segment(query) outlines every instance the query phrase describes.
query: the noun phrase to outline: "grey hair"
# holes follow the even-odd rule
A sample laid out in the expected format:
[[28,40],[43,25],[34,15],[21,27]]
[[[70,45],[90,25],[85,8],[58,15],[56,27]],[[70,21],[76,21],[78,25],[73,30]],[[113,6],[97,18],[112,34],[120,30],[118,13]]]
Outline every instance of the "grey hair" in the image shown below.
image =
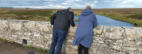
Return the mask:
[[67,9],[67,10],[72,11],[72,8],[70,7],[68,8]]
[[91,6],[86,6],[86,9],[92,10]]

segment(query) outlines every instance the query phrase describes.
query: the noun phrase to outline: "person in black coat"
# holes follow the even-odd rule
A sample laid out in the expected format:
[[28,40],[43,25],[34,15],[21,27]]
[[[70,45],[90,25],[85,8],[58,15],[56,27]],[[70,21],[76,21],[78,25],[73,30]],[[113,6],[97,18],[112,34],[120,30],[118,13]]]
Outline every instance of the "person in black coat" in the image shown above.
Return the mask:
[[[71,8],[67,8],[69,9],[61,10],[58,11],[50,17],[50,21],[52,26],[53,24],[53,29],[52,42],[50,47],[49,54],[54,54],[54,51],[55,53],[56,54],[60,54],[62,47],[62,45],[65,39],[67,33],[70,26],[70,25],[75,26],[73,19],[74,21],[74,13],[73,13]],[[55,46],[56,46],[56,50],[55,50]]]

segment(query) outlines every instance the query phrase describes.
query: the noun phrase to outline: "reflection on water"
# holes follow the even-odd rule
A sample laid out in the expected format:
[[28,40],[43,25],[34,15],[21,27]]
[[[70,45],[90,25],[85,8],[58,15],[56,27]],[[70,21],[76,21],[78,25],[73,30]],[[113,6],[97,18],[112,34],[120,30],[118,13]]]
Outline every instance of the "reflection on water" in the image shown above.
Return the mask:
[[[111,18],[99,15],[96,15],[98,21],[98,25],[102,25],[111,26],[123,26],[130,27],[134,27],[134,25],[129,23],[117,20],[111,19]],[[75,17],[76,20],[78,17]],[[76,22],[75,22],[76,24],[78,23]]]

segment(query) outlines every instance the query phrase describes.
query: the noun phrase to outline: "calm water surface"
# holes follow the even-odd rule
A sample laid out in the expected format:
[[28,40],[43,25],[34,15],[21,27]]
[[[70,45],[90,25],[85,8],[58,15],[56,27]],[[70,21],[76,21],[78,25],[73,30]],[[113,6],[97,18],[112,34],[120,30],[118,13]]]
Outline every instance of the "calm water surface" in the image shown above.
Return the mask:
[[[134,25],[129,23],[117,20],[111,19],[111,18],[99,15],[96,15],[98,21],[98,25],[113,26],[123,26],[130,27],[134,27]],[[79,18],[77,17],[76,15],[75,19]],[[76,22],[75,22],[76,24],[78,23]]]

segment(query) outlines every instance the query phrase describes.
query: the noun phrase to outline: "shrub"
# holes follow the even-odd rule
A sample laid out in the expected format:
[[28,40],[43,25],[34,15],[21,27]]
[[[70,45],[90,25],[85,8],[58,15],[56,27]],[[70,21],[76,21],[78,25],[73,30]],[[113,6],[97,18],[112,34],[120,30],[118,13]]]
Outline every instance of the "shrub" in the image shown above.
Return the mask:
[[78,22],[80,20],[78,19],[74,19],[74,21]]
[[131,15],[127,17],[131,18],[142,19],[142,14],[138,14],[137,13],[133,14],[131,14]]

